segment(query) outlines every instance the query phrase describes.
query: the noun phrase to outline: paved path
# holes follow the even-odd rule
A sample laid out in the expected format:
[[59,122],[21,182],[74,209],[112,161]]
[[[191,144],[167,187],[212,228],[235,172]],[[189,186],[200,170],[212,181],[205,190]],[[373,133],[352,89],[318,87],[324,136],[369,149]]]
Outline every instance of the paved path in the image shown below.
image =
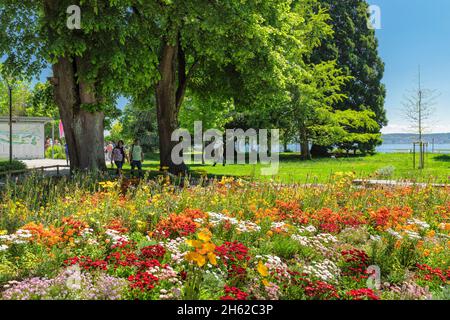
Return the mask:
[[424,183],[408,182],[404,181],[388,180],[355,180],[354,179],[353,184],[357,185],[368,186],[392,186],[397,187],[395,186],[408,187],[415,187],[413,186],[423,187],[423,188],[428,186],[439,187],[449,187],[449,185],[447,184],[438,184]]
[[[51,166],[55,166],[59,165],[62,166],[66,166],[67,164],[66,160],[48,159],[36,159],[34,160],[22,160],[26,165],[28,169],[38,168]],[[45,169],[45,174],[49,176],[57,175],[57,170],[56,168],[52,168],[50,169]],[[69,175],[71,171],[67,168],[62,168],[58,171],[60,175]]]
[[35,168],[50,166],[54,166],[58,165],[63,166],[67,165],[67,164],[66,160],[41,159],[37,159],[35,160],[22,160],[27,166],[28,169]]

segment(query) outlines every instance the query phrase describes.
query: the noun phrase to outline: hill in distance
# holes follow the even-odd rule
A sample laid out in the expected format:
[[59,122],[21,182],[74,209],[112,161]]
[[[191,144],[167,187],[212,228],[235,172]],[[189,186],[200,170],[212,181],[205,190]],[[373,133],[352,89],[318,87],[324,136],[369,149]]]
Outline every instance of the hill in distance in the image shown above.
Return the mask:
[[[418,135],[409,133],[401,134],[382,134],[383,144],[409,144],[413,142],[418,140]],[[435,144],[450,144],[450,133],[438,133],[434,134],[424,134],[424,140],[430,143],[434,141]]]

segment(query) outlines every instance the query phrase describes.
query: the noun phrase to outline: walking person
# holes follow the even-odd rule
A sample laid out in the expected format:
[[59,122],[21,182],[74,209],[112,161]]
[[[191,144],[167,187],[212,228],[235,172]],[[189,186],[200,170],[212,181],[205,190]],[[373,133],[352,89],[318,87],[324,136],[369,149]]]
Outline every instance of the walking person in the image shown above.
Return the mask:
[[122,169],[124,164],[127,159],[127,156],[124,149],[124,143],[121,139],[116,145],[117,146],[113,149],[112,156],[113,160],[117,168],[117,173],[120,178],[122,175]]
[[138,168],[138,173],[140,179],[143,176],[142,173],[142,164],[144,160],[144,154],[141,146],[140,145],[140,141],[139,139],[135,139],[130,151],[131,174],[133,177],[135,168]]
[[69,148],[67,142],[65,144],[65,150],[66,160],[66,164],[69,165]]
[[223,139],[219,139],[217,140],[216,140],[213,149],[214,147],[214,163],[213,165],[214,167],[218,164],[216,163],[222,163],[224,167],[225,166],[224,157],[224,144],[222,140]]
[[112,155],[112,154],[114,147],[112,143],[113,142],[108,142],[107,146],[106,147],[106,153],[107,161],[111,162],[111,168],[113,164]]

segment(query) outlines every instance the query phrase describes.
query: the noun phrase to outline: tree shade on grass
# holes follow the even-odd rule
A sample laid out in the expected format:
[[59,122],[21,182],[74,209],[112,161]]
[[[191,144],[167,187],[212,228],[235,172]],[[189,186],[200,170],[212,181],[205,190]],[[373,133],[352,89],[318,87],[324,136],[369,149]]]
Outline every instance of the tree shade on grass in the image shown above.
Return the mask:
[[[194,177],[206,174],[211,177],[215,175],[220,176],[233,176],[247,178],[253,178],[257,180],[268,180],[272,179],[287,183],[325,183],[330,181],[336,173],[341,172],[349,173],[354,172],[354,178],[393,179],[422,182],[450,183],[450,172],[449,157],[445,155],[429,154],[427,160],[427,167],[423,170],[412,170],[412,154],[377,154],[365,157],[353,157],[333,159],[327,158],[317,159],[307,162],[299,160],[299,154],[295,153],[280,154],[280,169],[277,176],[260,176],[260,169],[265,165],[230,165],[213,167],[209,164],[203,165],[199,163],[187,163]],[[156,171],[159,167],[158,155],[154,154],[149,156],[144,164],[144,170]],[[129,165],[125,165],[125,169],[129,169]]]

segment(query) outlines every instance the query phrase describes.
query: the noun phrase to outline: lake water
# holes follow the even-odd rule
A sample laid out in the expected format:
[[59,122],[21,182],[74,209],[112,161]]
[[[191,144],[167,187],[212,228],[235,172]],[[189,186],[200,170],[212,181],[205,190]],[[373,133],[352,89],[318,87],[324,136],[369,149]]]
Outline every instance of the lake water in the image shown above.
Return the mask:
[[[412,152],[413,148],[413,144],[382,144],[382,145],[376,148],[377,152],[384,153],[394,153],[403,152],[407,153]],[[450,144],[435,144],[434,146],[434,150],[433,152],[433,147],[430,143],[428,147],[428,152],[441,153],[443,153],[450,154]],[[416,146],[416,150],[418,150],[418,146]]]
[[[412,144],[383,144],[376,148],[377,152],[384,153],[408,153],[412,152],[413,146]],[[434,144],[434,153],[441,153],[450,154],[450,144]],[[288,149],[295,152],[300,152],[300,144],[288,144]],[[428,152],[433,152],[433,146],[430,144],[428,148]],[[416,147],[417,152],[419,147]]]

